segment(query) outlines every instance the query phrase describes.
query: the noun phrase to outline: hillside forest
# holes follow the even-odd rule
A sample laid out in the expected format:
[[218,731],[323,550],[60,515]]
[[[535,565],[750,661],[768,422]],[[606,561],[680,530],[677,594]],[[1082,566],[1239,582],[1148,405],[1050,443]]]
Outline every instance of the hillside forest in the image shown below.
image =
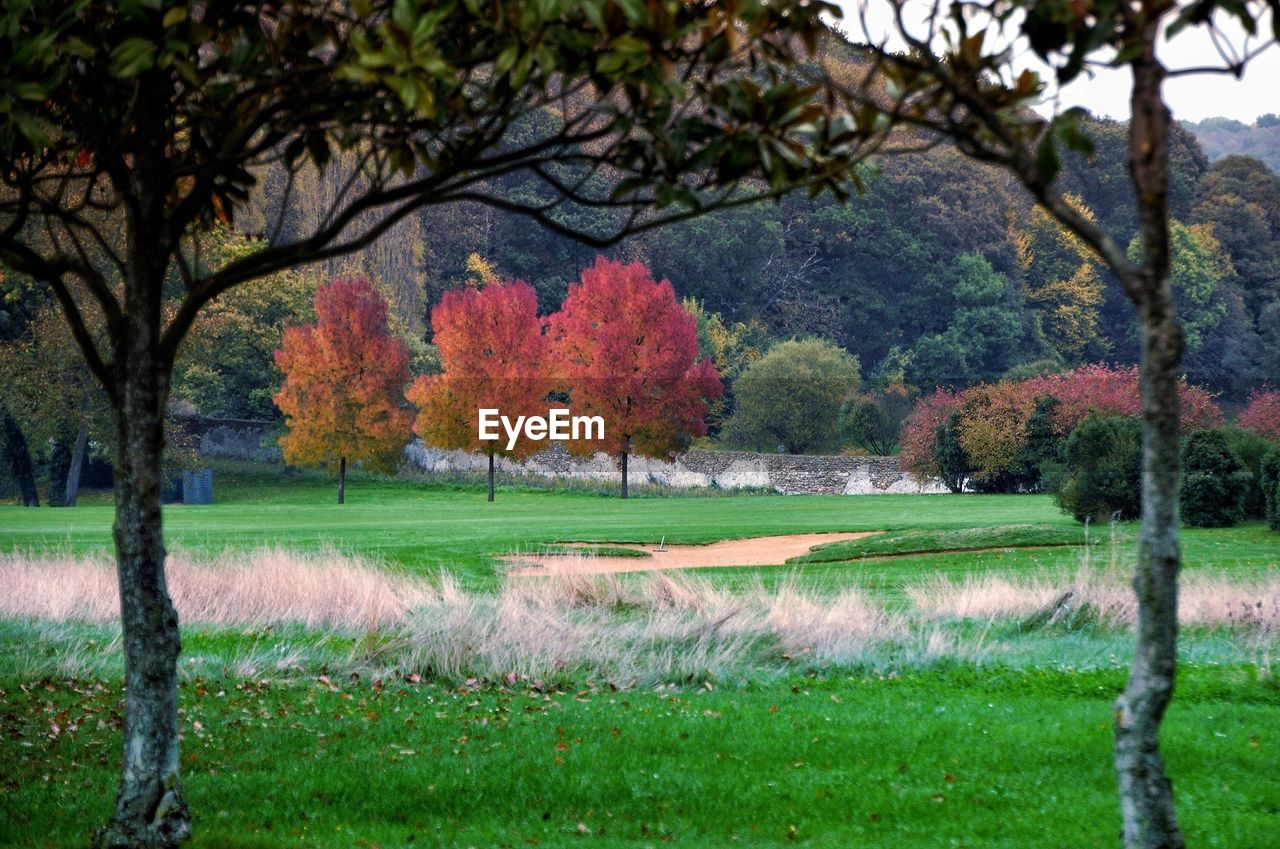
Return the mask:
[[[702,357],[713,362],[726,389],[708,418],[707,444],[809,453],[849,450],[894,454],[903,423],[917,399],[1002,381],[1026,381],[1094,366],[1125,369],[1137,360],[1137,336],[1129,305],[1116,283],[1086,247],[1031,204],[1009,177],[941,146],[921,156],[881,158],[864,167],[852,202],[798,196],[726,210],[631,238],[607,253],[612,260],[643,263],[657,280],[667,280],[697,320]],[[239,288],[219,299],[198,321],[176,366],[171,406],[176,415],[282,421],[273,397],[283,380],[274,358],[286,327],[312,321],[316,289],[337,275],[370,278],[389,305],[391,329],[407,346],[412,377],[442,371],[430,315],[445,293],[501,279],[527,281],[536,296],[539,316],[552,315],[599,252],[493,208],[460,204],[433,208],[403,221],[365,252],[323,265],[277,273],[268,285]],[[1212,161],[1205,149],[1223,150],[1205,121],[1195,129],[1176,127],[1170,144],[1174,287],[1187,342],[1185,379],[1232,416],[1280,374],[1280,177],[1261,160],[1232,152]],[[75,502],[68,473],[105,472],[105,404],[46,290],[10,272],[0,282],[0,396],[5,434],[0,493],[13,498],[25,462],[49,480],[49,503]],[[793,439],[760,423],[770,415],[798,421],[797,410],[738,410],[737,379],[769,352],[794,339],[838,349],[829,418],[815,438]],[[213,267],[245,252],[267,233],[285,239],[310,230],[341,192],[352,189],[340,160],[321,174],[309,169],[286,194],[279,174],[266,170],[244,211],[206,239],[201,260]],[[1091,161],[1072,154],[1059,181],[1073,204],[1138,250],[1122,122],[1094,121],[1087,126],[1096,148]],[[742,388],[769,405],[768,370],[762,366]],[[542,190],[511,177],[505,196]],[[798,368],[794,348],[776,351],[781,368]],[[272,201],[289,194],[287,209]]]

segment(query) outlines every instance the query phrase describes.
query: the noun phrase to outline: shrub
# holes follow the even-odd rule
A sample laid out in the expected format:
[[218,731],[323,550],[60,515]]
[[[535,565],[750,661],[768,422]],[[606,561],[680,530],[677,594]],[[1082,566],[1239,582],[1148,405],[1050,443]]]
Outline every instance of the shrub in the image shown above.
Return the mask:
[[1072,432],[1067,441],[1065,452],[1067,476],[1055,499],[1059,506],[1078,520],[1108,521],[1113,515],[1122,521],[1139,517],[1141,505],[1141,423],[1136,419],[1125,417],[1093,417],[1086,419]]
[[964,391],[959,409],[959,440],[973,468],[973,479],[987,491],[1012,491],[1014,487],[1008,472],[1026,443],[1026,425],[1035,408],[1035,400],[1027,384],[1003,381],[995,384],[981,384]]
[[1196,431],[1187,437],[1183,446],[1183,475],[1180,487],[1183,520],[1186,525],[1194,527],[1224,527],[1238,524],[1243,518],[1243,501],[1249,477],[1242,464],[1231,451],[1227,438],[1221,429]]
[[1269,525],[1274,530],[1280,530],[1280,447],[1273,450],[1264,457],[1260,465],[1260,486],[1265,508],[1265,515]]
[[[1053,491],[1063,476],[1062,459],[1052,442],[1064,440],[1087,416],[1138,418],[1141,408],[1137,368],[1090,365],[1062,373],[1045,374],[974,385],[957,393],[940,391],[919,400],[902,433],[902,466],[919,478],[939,478],[934,441],[939,428],[953,410],[960,410],[959,438],[972,468],[972,486],[983,491]],[[1182,424],[1188,432],[1223,426],[1223,414],[1208,392],[1182,382],[1179,387],[1182,409]]]
[[917,403],[902,428],[900,458],[903,468],[920,480],[935,480],[941,477],[936,458],[936,439],[939,428],[946,424],[959,403],[959,396],[945,389],[939,389],[932,394],[922,397]]
[[[1115,367],[1103,365],[1088,365],[1060,374],[1028,379],[1033,395],[1055,397],[1060,403],[1055,412],[1055,424],[1059,433],[1066,436],[1090,415],[1139,417],[1141,408],[1137,366]],[[1222,413],[1208,393],[1183,381],[1179,387],[1183,426],[1188,430],[1222,426]]]
[[1249,476],[1242,503],[1245,519],[1264,519],[1267,515],[1267,507],[1262,487],[1263,478],[1262,469],[1264,459],[1274,447],[1273,443],[1254,432],[1237,428],[1227,428],[1223,431],[1231,451],[1240,462]]
[[1237,524],[1244,519],[1244,491],[1248,486],[1249,476],[1231,451],[1230,445],[1221,429],[1203,430],[1189,435],[1183,445],[1183,478],[1179,494],[1183,505],[1183,521],[1194,528],[1225,528]]
[[1058,400],[1052,397],[1041,397],[1036,400],[1034,410],[1025,425],[1025,439],[1009,470],[1016,490],[1032,492],[1054,492],[1060,488],[1065,472],[1063,452],[1065,443],[1056,433],[1053,426]]

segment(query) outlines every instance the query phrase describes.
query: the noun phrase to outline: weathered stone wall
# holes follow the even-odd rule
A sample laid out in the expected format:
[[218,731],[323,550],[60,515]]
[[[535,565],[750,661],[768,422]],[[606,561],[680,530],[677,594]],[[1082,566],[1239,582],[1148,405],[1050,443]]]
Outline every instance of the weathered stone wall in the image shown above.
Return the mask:
[[[747,452],[691,450],[670,463],[634,456],[628,464],[632,484],[654,484],[678,487],[759,488],[786,494],[839,494],[940,493],[946,489],[935,483],[921,483],[902,471],[896,457],[857,457],[766,454]],[[500,458],[496,464],[500,471],[515,475],[557,476],[583,480],[616,481],[621,476],[612,458],[600,453],[589,458],[574,458],[559,444],[524,461],[516,462]],[[488,465],[485,456],[428,448],[416,442],[405,451],[409,467],[425,472],[484,473]]]
[[184,427],[196,441],[201,456],[261,462],[283,462],[283,456],[278,443],[278,429],[266,422],[247,420],[223,419],[192,419],[184,421]]
[[[632,484],[655,484],[680,488],[701,487],[768,489],[785,494],[941,493],[947,490],[934,482],[921,483],[903,472],[896,457],[857,457],[766,454],[749,452],[690,450],[672,462],[633,457],[628,464]],[[265,422],[203,419],[187,425],[203,456],[263,462],[282,462],[277,429]],[[601,453],[589,458],[573,457],[558,443],[521,463],[499,458],[497,468],[507,474],[603,481],[620,481],[620,474],[613,459]],[[404,452],[407,467],[426,473],[484,474],[488,468],[486,456],[459,451],[425,448],[417,439]]]

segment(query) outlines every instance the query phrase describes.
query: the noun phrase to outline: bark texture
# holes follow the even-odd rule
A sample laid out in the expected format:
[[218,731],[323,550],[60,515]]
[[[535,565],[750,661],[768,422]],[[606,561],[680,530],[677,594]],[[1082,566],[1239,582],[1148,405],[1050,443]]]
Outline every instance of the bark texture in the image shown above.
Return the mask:
[[3,414],[4,452],[8,459],[11,471],[18,485],[24,507],[39,507],[39,495],[28,443],[18,424],[6,410]]
[[337,503],[342,506],[345,502],[345,489],[346,467],[347,462],[345,457],[340,458]]
[[[81,477],[87,446],[89,430],[87,421],[82,420],[72,447],[63,496],[63,505],[69,507],[74,507],[77,503]],[[82,416],[87,416],[88,410],[88,398],[83,401],[81,408]]]
[[1160,92],[1164,73],[1153,52],[1160,17],[1154,16],[1140,38],[1147,52],[1132,64],[1134,84],[1130,130],[1130,171],[1138,196],[1143,253],[1141,269],[1124,282],[1139,316],[1141,340],[1140,379],[1143,422],[1142,521],[1134,589],[1139,603],[1135,651],[1126,688],[1115,704],[1115,759],[1123,824],[1123,838],[1126,849],[1181,849],[1186,846],[1177,822],[1172,789],[1159,749],[1159,729],[1174,689],[1177,655],[1177,595],[1180,560],[1178,484],[1180,469],[1178,370],[1183,348],[1182,330],[1175,316],[1170,276],[1167,195],[1167,141],[1170,116]]
[[177,659],[181,648],[177,615],[168,594],[164,571],[165,553],[162,536],[161,489],[164,439],[162,411],[167,394],[167,371],[155,365],[155,335],[147,341],[151,324],[144,316],[128,316],[135,329],[124,342],[131,378],[123,382],[115,416],[117,443],[115,461],[116,543],[126,676],[123,740],[123,770],[113,818],[95,837],[96,849],[175,846],[190,835],[190,820],[179,775]]
[[[179,769],[177,661],[181,647],[177,614],[166,589],[161,506],[164,420],[172,363],[161,351],[162,293],[172,250],[165,218],[165,169],[163,96],[140,97],[138,145],[128,181],[127,226],[128,267],[124,288],[124,311],[112,335],[113,386],[109,387],[116,433],[114,534],[117,556],[126,683],[121,783],[113,817],[95,836],[94,849],[172,848],[190,836],[190,815],[183,795]],[[145,91],[152,80],[144,73],[140,84]]]
[[491,452],[488,456],[487,489],[487,502],[493,502],[495,493],[495,456]]
[[625,499],[629,497],[628,488],[628,462],[629,454],[624,452],[621,456],[620,462],[621,478],[621,497]]
[[47,497],[47,504],[51,507],[59,507],[66,506],[64,499],[71,462],[72,446],[75,440],[75,432],[68,430],[59,433],[52,443],[50,451],[48,466],[49,481]]

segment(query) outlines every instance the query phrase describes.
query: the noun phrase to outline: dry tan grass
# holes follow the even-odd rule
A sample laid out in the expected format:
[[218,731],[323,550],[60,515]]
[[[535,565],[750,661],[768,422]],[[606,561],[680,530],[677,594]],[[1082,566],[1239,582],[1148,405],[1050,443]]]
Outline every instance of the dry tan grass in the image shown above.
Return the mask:
[[[310,554],[275,548],[241,552],[229,552],[197,562],[185,552],[170,553],[166,571],[171,596],[183,622],[243,626],[300,623],[306,626],[370,629],[402,620],[430,590],[423,582],[394,575],[367,559],[326,551]],[[0,616],[17,616],[56,621],[112,622],[120,616],[115,562],[104,556],[39,555],[0,554]]]
[[403,649],[411,667],[454,678],[466,674],[482,678],[509,675],[546,679],[586,669],[610,681],[699,679],[745,665],[776,664],[794,658],[819,663],[849,664],[866,657],[874,648],[906,636],[906,623],[865,601],[857,592],[845,592],[834,598],[806,595],[792,582],[773,592],[758,586],[745,592],[726,592],[697,577],[656,572],[623,581],[613,574],[563,574],[536,581],[508,580],[496,594],[469,594],[447,579],[441,584],[439,595],[421,605],[402,633]]
[[[1044,574],[1021,577],[987,574],[954,581],[943,578],[928,580],[906,590],[915,610],[928,619],[969,618],[982,619],[1027,618],[1046,611],[1061,598],[1063,610],[1078,610],[1088,605],[1099,621],[1118,627],[1132,627],[1136,620],[1137,602],[1126,576],[1122,576],[1118,570],[1083,567],[1067,577]],[[1280,637],[1280,569],[1272,569],[1257,577],[1237,578],[1210,572],[1190,572],[1183,575],[1179,596],[1179,620],[1183,625],[1241,628],[1263,635]]]
[[[540,579],[509,578],[494,592],[471,592],[447,575],[433,581],[395,574],[373,560],[327,551],[311,554],[265,549],[222,555],[198,562],[182,552],[171,556],[168,570],[171,592],[183,622],[241,627],[296,623],[308,628],[369,634],[359,645],[360,661],[457,679],[519,677],[552,681],[587,676],[615,682],[703,680],[748,668],[781,669],[789,663],[853,666],[892,656],[899,662],[923,662],[939,657],[982,659],[989,651],[982,638],[958,637],[946,619],[1027,620],[1050,608],[1078,622],[1095,621],[1123,628],[1132,626],[1135,610],[1132,592],[1118,570],[1082,566],[1074,575],[976,576],[959,581],[930,580],[906,589],[912,610],[889,612],[856,589],[829,594],[806,589],[796,574],[769,590],[759,583],[742,590],[727,590],[688,572],[653,572],[642,575],[560,573]],[[115,571],[106,557],[0,555],[0,615],[48,622],[113,622],[117,615]],[[1229,627],[1271,642],[1280,636],[1280,569],[1246,581],[1205,573],[1188,573],[1181,596],[1181,619],[1186,624]],[[264,646],[261,654],[236,660],[248,669],[285,668],[294,663],[285,646]]]
[[[805,592],[794,579],[771,591],[758,584],[744,592],[725,591],[694,575],[656,572],[638,575],[564,573],[537,580],[509,578],[496,592],[469,592],[447,575],[434,582],[394,575],[370,561],[329,551],[310,555],[271,549],[226,554],[198,563],[180,552],[170,557],[168,568],[170,591],[183,622],[244,627],[289,623],[378,634],[372,659],[453,678],[522,676],[549,680],[585,671],[610,681],[699,679],[745,666],[779,666],[789,659],[815,663],[852,664],[884,644],[912,638],[907,621],[878,607],[853,590],[831,597]],[[52,622],[113,622],[117,615],[115,571],[105,557],[0,555],[0,615]],[[255,669],[267,665],[255,657]]]

